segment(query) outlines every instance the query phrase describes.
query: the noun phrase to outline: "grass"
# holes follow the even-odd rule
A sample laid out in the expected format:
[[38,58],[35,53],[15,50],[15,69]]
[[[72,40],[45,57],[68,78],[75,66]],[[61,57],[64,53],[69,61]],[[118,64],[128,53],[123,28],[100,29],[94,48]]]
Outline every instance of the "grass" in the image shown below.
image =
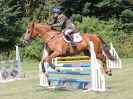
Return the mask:
[[23,71],[25,74],[25,78],[22,80],[0,84],[0,99],[133,99],[133,59],[122,59],[122,69],[114,69],[113,72],[113,76],[111,77],[105,75],[106,81],[106,85],[107,91],[102,93],[96,92],[87,92],[85,93],[81,90],[68,91],[58,90],[49,90],[42,87],[38,87],[39,80],[38,71],[38,63],[32,63],[34,62],[28,63],[23,63]]

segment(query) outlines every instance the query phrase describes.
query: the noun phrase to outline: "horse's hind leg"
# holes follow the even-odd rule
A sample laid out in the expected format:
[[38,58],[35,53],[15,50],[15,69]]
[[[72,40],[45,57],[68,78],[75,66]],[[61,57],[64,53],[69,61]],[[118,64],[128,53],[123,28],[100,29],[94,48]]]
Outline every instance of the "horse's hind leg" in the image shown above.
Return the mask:
[[[112,75],[111,71],[108,67],[106,63],[106,57],[101,53],[103,52],[100,52],[96,53],[97,60],[98,59],[100,59],[102,61],[104,70],[106,74],[108,74],[110,77]],[[91,55],[89,50],[85,50],[84,53],[84,55],[89,56]]]
[[102,52],[97,52],[96,55],[97,59],[100,59],[102,61],[104,70],[106,74],[109,74],[107,75],[112,76],[112,73],[109,67],[107,66],[106,59],[105,55],[102,54]]

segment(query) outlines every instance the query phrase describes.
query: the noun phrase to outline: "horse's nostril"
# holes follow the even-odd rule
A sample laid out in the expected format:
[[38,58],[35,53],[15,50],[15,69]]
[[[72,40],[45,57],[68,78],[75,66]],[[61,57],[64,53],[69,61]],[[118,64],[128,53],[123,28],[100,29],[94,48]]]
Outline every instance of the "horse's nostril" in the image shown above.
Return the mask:
[[26,45],[27,45],[27,41],[23,40],[23,44]]
[[25,44],[25,41],[23,39],[23,44]]

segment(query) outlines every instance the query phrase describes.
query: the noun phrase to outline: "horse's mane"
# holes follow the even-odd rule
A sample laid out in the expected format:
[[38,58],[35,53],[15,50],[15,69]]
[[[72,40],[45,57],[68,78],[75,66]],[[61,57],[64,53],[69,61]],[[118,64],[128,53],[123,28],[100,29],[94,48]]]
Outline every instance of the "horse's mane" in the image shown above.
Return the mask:
[[58,30],[51,29],[51,26],[45,23],[42,23],[33,22],[29,23],[30,28],[32,26],[38,27],[42,29],[45,29],[47,31],[52,30],[54,31],[50,33],[58,34],[62,34],[60,35],[64,34],[60,32],[62,31],[56,31]]
[[29,26],[33,25],[33,24],[43,28],[50,29],[51,29],[51,26],[46,23],[41,23],[35,22],[31,22],[30,21]]
[[51,29],[51,26],[45,23],[34,23],[41,27],[48,29],[48,30]]

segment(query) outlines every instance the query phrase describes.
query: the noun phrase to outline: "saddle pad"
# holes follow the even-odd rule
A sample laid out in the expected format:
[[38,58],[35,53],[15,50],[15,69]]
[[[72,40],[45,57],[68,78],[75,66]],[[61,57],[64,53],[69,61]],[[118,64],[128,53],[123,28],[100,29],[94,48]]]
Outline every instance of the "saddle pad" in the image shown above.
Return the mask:
[[[73,41],[76,42],[81,42],[82,41],[82,37],[81,37],[80,33],[76,33],[74,34],[73,35],[73,39],[74,37]],[[64,40],[68,43],[71,42],[65,38],[65,36],[63,36]]]

